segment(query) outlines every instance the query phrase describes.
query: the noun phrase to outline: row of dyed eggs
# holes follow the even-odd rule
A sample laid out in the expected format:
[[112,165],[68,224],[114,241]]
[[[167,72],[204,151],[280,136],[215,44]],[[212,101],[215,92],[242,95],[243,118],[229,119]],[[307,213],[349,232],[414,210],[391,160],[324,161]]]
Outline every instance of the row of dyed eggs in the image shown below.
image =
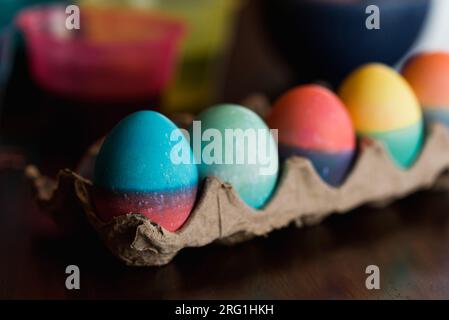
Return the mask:
[[344,180],[350,168],[355,151],[355,142],[354,129],[358,136],[370,136],[382,142],[396,164],[402,168],[408,168],[413,164],[420,152],[424,137],[424,126],[422,111],[427,122],[440,122],[449,127],[449,53],[441,52],[419,54],[413,57],[406,63],[401,75],[394,70],[382,64],[371,64],[360,67],[348,76],[341,86],[338,97],[326,89],[316,86],[304,86],[293,89],[285,94],[276,102],[267,120],[271,128],[279,128],[279,151],[282,159],[295,155],[310,159],[323,180],[334,186],[340,185]]
[[[99,216],[104,220],[109,220],[113,217],[130,213],[139,213],[170,231],[174,231],[183,225],[194,205],[198,187],[198,182],[208,176],[216,176],[234,187],[244,202],[254,208],[261,208],[270,197],[276,186],[279,164],[276,143],[270,131],[262,119],[249,109],[235,105],[219,105],[209,109],[199,115],[198,120],[201,124],[199,137],[204,137],[211,129],[219,132],[219,136],[226,136],[226,129],[238,129],[243,131],[253,129],[264,134],[263,140],[267,149],[272,150],[270,162],[272,166],[272,174],[262,174],[260,168],[266,164],[258,158],[253,163],[232,161],[222,164],[208,160],[212,155],[207,150],[210,146],[209,142],[202,139],[197,153],[192,152],[189,136],[166,117],[154,111],[140,111],[125,118],[111,131],[105,140],[96,159],[94,177],[94,200]],[[226,140],[212,142],[221,144],[222,156],[226,158],[226,152],[232,153],[233,158],[246,153],[248,144],[232,143],[231,149],[226,148]],[[197,128],[192,125],[191,132]],[[195,161],[200,157],[204,158],[200,161]]]
[[[199,181],[208,176],[216,176],[232,185],[246,203],[254,208],[261,208],[270,198],[276,186],[278,171],[277,153],[271,155],[270,161],[275,164],[272,174],[260,174],[261,163],[239,165],[195,163],[189,139],[180,131],[176,142],[168,138],[179,129],[169,119],[154,111],[143,111],[131,115],[120,122],[107,137],[96,160],[94,180],[95,187],[94,200],[100,219],[109,220],[113,217],[130,213],[140,213],[170,231],[175,231],[181,227],[188,217],[195,203]],[[356,141],[354,130],[361,136],[372,136],[382,141],[394,160],[400,167],[407,168],[414,162],[422,144],[424,127],[418,101],[407,81],[393,70],[381,64],[372,64],[359,68],[347,78],[340,90],[340,98],[330,91],[317,85],[301,86],[291,90],[278,99],[267,119],[268,126],[279,130],[279,153],[282,159],[295,155],[309,158],[322,179],[334,186],[341,184],[350,168],[355,152]],[[250,110],[236,105],[221,105],[209,109],[199,115],[201,130],[214,129],[223,134],[226,129],[262,129],[266,134],[265,141],[273,147],[275,143],[263,120]],[[437,57],[425,55],[413,59],[406,67],[404,72],[421,99],[432,97],[431,101],[421,100],[432,116],[441,116],[433,110],[449,105],[442,95],[440,103],[430,91],[437,89],[428,83],[440,79],[437,85],[444,86],[444,79],[449,79],[449,71],[440,77],[442,68],[428,68],[426,64],[443,64],[438,60],[449,60],[448,55],[442,54]],[[189,152],[191,161],[175,165],[171,157],[176,144]],[[233,145],[233,154],[246,153],[245,145]],[[426,75],[428,80],[421,83],[420,73]],[[201,153],[208,146],[201,143]],[[438,74],[428,76],[429,72]]]

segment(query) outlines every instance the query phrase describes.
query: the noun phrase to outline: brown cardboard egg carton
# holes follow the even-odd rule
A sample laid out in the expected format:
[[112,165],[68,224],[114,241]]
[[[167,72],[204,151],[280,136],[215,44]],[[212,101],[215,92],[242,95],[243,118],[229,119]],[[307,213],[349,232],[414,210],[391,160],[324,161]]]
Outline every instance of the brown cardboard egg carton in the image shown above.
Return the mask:
[[[395,166],[381,143],[370,139],[360,140],[358,157],[345,183],[339,188],[332,188],[322,181],[307,159],[296,157],[290,159],[283,164],[283,168],[276,192],[264,210],[257,211],[244,204],[232,187],[213,177],[206,179],[195,207],[184,226],[177,232],[169,232],[141,215],[130,214],[118,217],[109,222],[103,222],[97,216],[91,200],[92,182],[67,169],[60,171],[56,181],[42,176],[35,167],[29,166],[25,172],[31,180],[39,203],[53,218],[60,225],[71,228],[78,226],[86,218],[90,225],[95,229],[111,252],[128,265],[137,266],[157,266],[169,263],[180,250],[187,247],[200,247],[215,242],[222,242],[231,244],[267,234],[274,230],[282,228],[294,223],[299,227],[317,223],[332,213],[344,213],[363,204],[388,202],[405,196],[415,191],[432,187],[449,167],[449,131],[441,125],[435,124],[429,128],[426,141],[420,156],[412,168],[408,170],[402,170]],[[84,163],[92,164],[99,147],[99,143],[89,151]]]

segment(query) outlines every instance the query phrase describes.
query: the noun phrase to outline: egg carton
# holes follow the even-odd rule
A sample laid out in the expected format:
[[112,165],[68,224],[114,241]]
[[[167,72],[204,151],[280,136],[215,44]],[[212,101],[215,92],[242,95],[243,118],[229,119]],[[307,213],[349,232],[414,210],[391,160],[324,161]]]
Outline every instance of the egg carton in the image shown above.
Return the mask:
[[[385,204],[419,190],[431,188],[445,176],[445,172],[449,167],[449,131],[441,124],[432,124],[429,129],[426,140],[421,153],[414,165],[408,170],[402,170],[395,165],[381,142],[368,138],[360,139],[357,159],[345,183],[340,188],[333,188],[322,181],[309,160],[298,157],[289,158],[283,165],[277,189],[269,203],[261,210],[252,209],[243,202],[232,186],[212,177],[205,180],[195,207],[183,227],[175,232],[170,232],[139,214],[132,214],[116,217],[108,222],[101,221],[96,214],[92,199],[93,185],[91,181],[68,169],[60,171],[56,181],[41,175],[35,166],[28,166],[25,173],[31,181],[39,204],[60,225],[67,228],[77,227],[87,220],[113,254],[129,266],[160,266],[169,263],[181,249],[189,247],[200,247],[216,242],[233,244],[259,236],[264,236],[274,230],[285,227],[293,223],[299,227],[318,223],[331,214],[336,213],[343,213],[365,204]],[[87,167],[91,167],[98,152],[100,142],[89,151],[84,161]]]

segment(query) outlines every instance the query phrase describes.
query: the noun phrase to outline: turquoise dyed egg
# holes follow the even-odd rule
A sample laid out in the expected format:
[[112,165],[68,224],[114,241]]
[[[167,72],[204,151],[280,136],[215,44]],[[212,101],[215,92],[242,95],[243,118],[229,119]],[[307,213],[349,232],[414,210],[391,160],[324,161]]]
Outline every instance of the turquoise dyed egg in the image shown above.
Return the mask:
[[[130,115],[121,121],[109,134],[103,144],[96,160],[94,175],[94,201],[100,218],[106,221],[114,217],[131,213],[141,214],[170,231],[174,231],[180,228],[188,217],[194,205],[197,192],[198,178],[198,173],[188,141],[179,128],[166,117],[154,111],[141,111]],[[181,162],[173,156],[174,151],[181,148],[187,153]]]
[[241,106],[228,104],[223,104],[211,108],[201,113],[193,124],[190,130],[191,143],[198,166],[200,180],[213,175],[222,181],[231,184],[246,204],[254,208],[258,209],[264,206],[270,198],[276,186],[279,168],[277,146],[269,128],[260,117],[250,110]]

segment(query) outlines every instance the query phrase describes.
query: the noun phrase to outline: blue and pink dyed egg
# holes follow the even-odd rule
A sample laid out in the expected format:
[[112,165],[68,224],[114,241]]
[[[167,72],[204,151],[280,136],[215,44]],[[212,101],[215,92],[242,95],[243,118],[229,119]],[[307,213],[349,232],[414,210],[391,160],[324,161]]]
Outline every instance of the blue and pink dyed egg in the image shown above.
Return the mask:
[[332,186],[338,186],[343,182],[351,166],[354,157],[356,140],[354,131],[349,114],[338,97],[326,88],[316,85],[304,85],[292,89],[279,98],[275,103],[272,110],[267,119],[268,125],[274,129],[278,129],[279,149],[280,156],[284,160],[293,156],[299,156],[309,159],[322,179]]
[[[141,111],[130,115],[121,121],[109,134],[103,144],[96,160],[94,178],[94,201],[99,217],[106,222],[117,216],[129,214],[141,214],[169,231],[176,231],[182,226],[188,217],[194,205],[197,193],[198,177],[197,168],[193,161],[193,155],[187,140],[174,123],[164,116],[154,111]],[[188,158],[192,160],[179,163],[173,159],[173,150],[180,147],[188,152]],[[170,139],[176,135],[177,140]]]

